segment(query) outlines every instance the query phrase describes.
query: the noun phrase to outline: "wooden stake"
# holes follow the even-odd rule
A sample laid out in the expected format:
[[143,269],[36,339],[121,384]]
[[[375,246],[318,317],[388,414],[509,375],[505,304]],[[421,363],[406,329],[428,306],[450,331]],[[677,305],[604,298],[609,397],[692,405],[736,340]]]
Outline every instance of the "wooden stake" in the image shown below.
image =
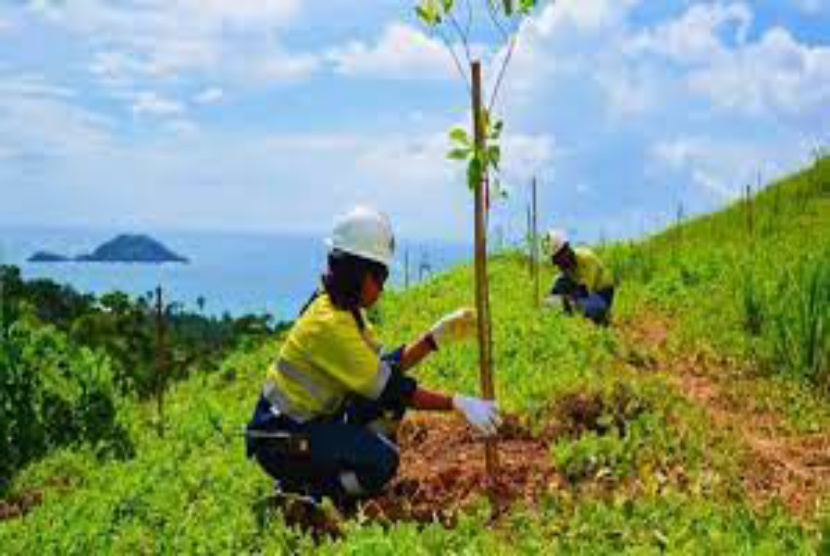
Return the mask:
[[164,314],[164,310],[162,296],[162,289],[159,285],[156,290],[156,324],[157,334],[156,367],[156,378],[155,383],[157,399],[158,435],[163,436],[164,423],[163,402],[165,383],[164,369],[165,365],[164,344],[165,329]]
[[532,210],[531,205],[529,202],[526,207],[526,228],[527,230],[526,235],[528,247],[528,266],[529,276],[532,281],[533,277],[533,260],[532,237]]
[[538,309],[540,304],[539,293],[539,267],[540,265],[538,231],[537,194],[537,183],[535,175],[532,182],[532,241],[534,288],[534,306]]
[[409,289],[409,252],[408,247],[405,251],[405,260],[404,264],[405,268],[405,289]]
[[[486,167],[482,172],[482,178],[475,190],[475,264],[476,306],[478,314],[478,336],[480,363],[480,379],[483,398],[493,400],[495,395],[492,372],[492,344],[488,289],[485,214],[485,189],[488,185]],[[482,108],[481,85],[481,66],[479,61],[473,61],[471,65],[472,83],[472,105],[474,134],[476,149],[480,152],[486,148],[486,141]],[[498,458],[495,439],[486,439],[485,444],[485,461],[488,477],[492,480],[498,472]]]

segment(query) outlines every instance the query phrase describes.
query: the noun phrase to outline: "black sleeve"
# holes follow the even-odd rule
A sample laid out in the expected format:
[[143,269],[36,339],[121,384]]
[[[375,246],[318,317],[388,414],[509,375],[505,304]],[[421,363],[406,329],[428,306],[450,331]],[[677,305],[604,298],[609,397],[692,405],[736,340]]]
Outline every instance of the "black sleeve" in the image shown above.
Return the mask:
[[575,282],[572,279],[565,275],[560,275],[556,280],[550,293],[552,295],[571,295],[573,292],[576,286]]
[[404,374],[401,368],[401,359],[403,354],[404,346],[400,346],[395,350],[381,356],[381,358],[389,367],[391,372],[388,380],[378,400],[381,405],[388,407],[398,407],[401,405],[408,405],[412,397],[418,386],[417,381],[413,378]]

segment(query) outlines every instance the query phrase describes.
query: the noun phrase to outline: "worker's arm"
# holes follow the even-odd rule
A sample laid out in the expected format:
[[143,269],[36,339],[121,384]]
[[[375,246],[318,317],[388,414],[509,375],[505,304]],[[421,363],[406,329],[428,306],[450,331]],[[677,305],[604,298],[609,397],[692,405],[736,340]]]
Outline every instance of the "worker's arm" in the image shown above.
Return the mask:
[[401,359],[401,369],[405,371],[415,366],[427,355],[441,346],[473,336],[476,330],[477,324],[476,312],[469,308],[462,308],[443,317],[434,325],[417,341],[404,347]]
[[497,434],[501,421],[498,407],[494,401],[460,395],[450,396],[444,393],[429,391],[418,387],[412,395],[409,404],[411,408],[423,410],[442,411],[454,410],[459,412],[466,420],[481,436],[493,436]]
[[415,342],[407,345],[404,348],[400,363],[401,369],[405,371],[415,366],[427,356],[431,352],[437,350],[437,344],[429,331]]
[[414,409],[440,411],[448,411],[453,409],[452,397],[443,393],[430,391],[419,387],[412,395],[410,405]]

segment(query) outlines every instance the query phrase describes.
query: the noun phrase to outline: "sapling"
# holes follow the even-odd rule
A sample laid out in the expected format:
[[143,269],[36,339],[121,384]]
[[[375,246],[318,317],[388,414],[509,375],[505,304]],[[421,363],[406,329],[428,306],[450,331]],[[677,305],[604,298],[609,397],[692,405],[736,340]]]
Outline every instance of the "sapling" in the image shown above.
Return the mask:
[[[501,155],[499,141],[504,123],[491,116],[508,65],[512,56],[522,21],[529,16],[537,4],[537,0],[420,0],[414,9],[421,23],[443,41],[470,96],[472,107],[472,134],[459,125],[449,129],[451,147],[448,158],[466,162],[467,185],[474,194],[475,204],[475,293],[478,316],[478,334],[481,391],[485,398],[494,399],[492,363],[492,345],[487,268],[487,217],[490,201],[491,177],[494,192],[498,195],[502,192],[498,177]],[[483,13],[491,25],[490,32],[497,37],[497,46],[505,48],[489,99],[482,91],[481,61],[472,57],[470,44],[474,21]],[[485,447],[487,473],[492,478],[497,471],[498,463],[494,440],[487,440]],[[470,73],[462,64],[460,56],[464,57]]]

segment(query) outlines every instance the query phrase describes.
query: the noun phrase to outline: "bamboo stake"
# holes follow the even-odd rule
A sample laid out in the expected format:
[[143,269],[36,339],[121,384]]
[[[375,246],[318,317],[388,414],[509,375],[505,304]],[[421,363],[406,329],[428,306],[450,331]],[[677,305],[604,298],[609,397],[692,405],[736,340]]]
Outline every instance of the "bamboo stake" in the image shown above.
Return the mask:
[[409,287],[409,250],[410,249],[406,248],[405,253],[405,260],[404,264],[405,268],[405,280],[404,289],[408,289]]
[[165,364],[164,347],[165,326],[162,296],[162,289],[159,285],[156,290],[156,324],[157,334],[156,367],[156,383],[158,426],[158,435],[163,437],[164,421],[163,405],[164,389],[164,368]]
[[532,182],[532,225],[533,229],[532,236],[533,269],[534,285],[534,306],[538,309],[540,304],[539,293],[539,267],[540,265],[538,231],[537,193],[537,183],[535,175]]
[[[491,324],[489,311],[485,216],[485,203],[484,190],[487,184],[485,167],[482,172],[482,178],[475,190],[475,264],[476,306],[478,314],[478,335],[481,389],[484,399],[494,399],[494,387],[492,373],[492,351]],[[481,66],[479,61],[473,61],[471,65],[472,83],[472,105],[474,134],[476,149],[481,153],[486,147],[486,140],[484,126],[482,119],[481,76]],[[486,471],[491,481],[498,471],[498,458],[495,439],[486,439],[485,444],[485,459]]]
[[526,235],[528,246],[528,266],[529,276],[532,281],[533,275],[533,261],[532,238],[532,213],[531,205],[529,202],[526,207],[526,228],[527,230]]

